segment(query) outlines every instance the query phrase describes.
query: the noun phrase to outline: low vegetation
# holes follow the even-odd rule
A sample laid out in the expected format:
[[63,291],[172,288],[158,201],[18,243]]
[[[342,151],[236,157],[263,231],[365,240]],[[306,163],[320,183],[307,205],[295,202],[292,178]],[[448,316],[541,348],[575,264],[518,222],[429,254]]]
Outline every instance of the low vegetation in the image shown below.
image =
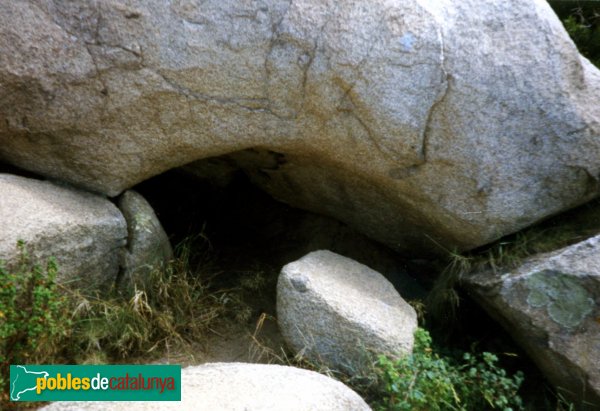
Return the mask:
[[361,369],[350,372],[343,372],[331,369],[324,364],[311,361],[300,355],[293,356],[283,351],[276,352],[264,345],[255,332],[254,339],[257,351],[263,360],[308,369],[322,373],[339,380],[349,386],[366,399],[374,410],[438,411],[503,410],[526,410],[518,393],[524,378],[523,373],[517,372],[510,377],[499,365],[498,356],[488,352],[481,353],[456,351],[451,353],[441,354],[440,350],[434,347],[429,332],[419,327],[415,333],[415,344],[412,354],[395,359],[384,356],[377,357],[370,353],[365,353],[365,358],[372,358],[362,365]]
[[215,321],[226,309],[227,305],[219,292],[210,292],[207,280],[190,266],[190,243],[184,242],[176,251],[177,256],[168,266],[151,271],[148,280],[134,285],[128,290],[113,290],[106,296],[85,295],[56,283],[58,268],[54,260],[50,259],[44,268],[31,262],[24,244],[19,242],[20,263],[10,270],[0,265],[0,357],[1,364],[0,383],[3,402],[8,400],[9,364],[56,363],[112,363],[139,358],[147,360],[175,349],[180,351],[190,347],[193,342],[202,340]]
[[64,339],[68,337],[72,323],[70,319],[68,298],[58,291],[58,286],[55,281],[58,269],[54,260],[50,258],[45,267],[30,263],[24,243],[19,241],[18,246],[21,258],[15,270],[8,270],[0,263],[0,387],[1,391],[0,398],[3,402],[8,400],[9,364],[39,363],[49,362],[55,358]]
[[498,359],[494,354],[485,352],[480,355],[467,353],[458,358],[440,355],[434,351],[429,333],[423,329],[418,329],[415,334],[415,346],[412,354],[395,360],[380,355],[375,367],[380,383],[381,400],[376,402],[376,408],[381,410],[432,411],[454,410],[458,411],[477,410],[523,410],[523,402],[517,393],[524,378],[521,372],[509,377],[504,369],[498,367]]

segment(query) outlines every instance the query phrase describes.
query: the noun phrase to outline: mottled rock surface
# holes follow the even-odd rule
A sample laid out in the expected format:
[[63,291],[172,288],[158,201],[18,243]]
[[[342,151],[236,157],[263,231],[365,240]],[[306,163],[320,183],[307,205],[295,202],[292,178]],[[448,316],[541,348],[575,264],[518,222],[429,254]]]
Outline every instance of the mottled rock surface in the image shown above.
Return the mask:
[[9,268],[18,266],[19,252],[15,244],[20,240],[24,241],[32,262],[43,264],[50,257],[55,257],[59,267],[59,281],[83,287],[100,289],[114,282],[119,271],[121,251],[126,244],[127,234],[126,222],[119,210],[106,198],[49,182],[0,173],[0,260],[4,260]]
[[128,190],[119,198],[118,206],[127,223],[128,235],[127,246],[123,253],[121,277],[121,285],[126,287],[132,286],[137,282],[144,283],[151,271],[164,266],[174,256],[169,239],[150,204],[138,193],[132,190]]
[[297,261],[286,265],[279,276],[277,287],[277,318],[283,337],[290,348],[316,362],[326,364],[333,368],[354,372],[359,369],[368,370],[372,354],[384,354],[396,356],[412,351],[414,332],[417,326],[417,317],[413,308],[403,300],[390,282],[377,272],[348,258],[324,250],[311,253]]
[[337,218],[396,249],[435,250],[434,240],[449,249],[465,249],[480,245],[597,196],[600,170],[600,73],[581,56],[545,0],[406,0],[343,1],[327,0],[206,1],[114,0],[100,2],[55,0],[51,1],[4,1],[0,8],[0,159],[31,171],[67,181],[113,196],[157,173],[204,158],[236,152],[235,159],[248,168],[254,182],[279,199],[299,207]]
[[[573,397],[585,409],[597,409],[600,405],[600,235],[551,253],[539,255],[526,260],[515,270],[503,272],[486,271],[464,277],[462,281],[472,295],[493,317],[497,319],[526,351],[548,378],[554,384],[567,396]],[[585,407],[585,402],[592,404]]]
[[189,367],[182,370],[182,402],[74,402],[54,403],[41,409],[45,411],[136,411],[165,410],[198,411],[248,411],[367,411],[371,408],[353,391],[342,383],[315,372],[285,366],[236,363],[212,363],[199,366]]

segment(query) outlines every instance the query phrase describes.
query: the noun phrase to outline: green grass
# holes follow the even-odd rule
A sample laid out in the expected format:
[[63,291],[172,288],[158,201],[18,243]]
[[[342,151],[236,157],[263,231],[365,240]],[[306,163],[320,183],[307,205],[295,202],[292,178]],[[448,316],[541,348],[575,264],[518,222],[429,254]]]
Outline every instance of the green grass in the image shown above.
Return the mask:
[[175,258],[165,266],[155,268],[144,278],[137,278],[126,288],[115,288],[108,293],[92,295],[56,282],[59,269],[52,258],[45,269],[31,262],[22,241],[18,244],[21,260],[19,266],[11,271],[0,266],[0,325],[3,371],[7,370],[6,364],[28,361],[54,363],[111,363],[140,358],[148,359],[167,354],[171,351],[192,351],[197,343],[204,341],[218,321],[231,321],[242,324],[248,323],[258,313],[260,301],[267,287],[273,289],[275,276],[264,268],[254,267],[247,272],[234,273],[226,282],[224,289],[214,286],[213,281],[221,273],[212,267],[210,245],[205,235],[187,238],[175,248]]

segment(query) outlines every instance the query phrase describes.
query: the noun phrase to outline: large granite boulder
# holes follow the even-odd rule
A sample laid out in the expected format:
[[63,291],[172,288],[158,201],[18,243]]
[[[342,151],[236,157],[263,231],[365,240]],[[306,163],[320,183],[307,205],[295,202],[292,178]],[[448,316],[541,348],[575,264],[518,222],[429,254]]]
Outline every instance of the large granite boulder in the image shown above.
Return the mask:
[[59,267],[58,281],[90,289],[102,289],[113,284],[119,271],[121,260],[121,252],[127,241],[127,229],[125,220],[117,207],[104,197],[48,182],[6,174],[0,174],[0,257],[9,269],[18,267],[20,258],[17,242],[23,241],[32,262],[44,264],[49,257],[55,257]]
[[504,272],[484,271],[463,277],[462,282],[470,293],[489,314],[500,322],[536,363],[549,379],[565,396],[573,398],[581,409],[596,410],[600,405],[600,235],[557,251],[529,258],[516,269]]
[[299,260],[286,265],[279,276],[277,287],[277,318],[281,332],[288,346],[297,353],[317,363],[322,363],[334,368],[348,372],[363,371],[368,372],[374,356],[384,354],[395,357],[412,352],[413,336],[417,326],[417,317],[413,308],[403,300],[390,282],[377,272],[348,258],[324,250],[313,252]]
[[259,411],[369,411],[370,407],[354,391],[337,381],[315,372],[286,366],[236,363],[212,363],[204,365],[189,367],[182,370],[182,402],[57,402],[40,409],[44,411],[139,411],[162,410],[195,411],[242,411],[246,410]]
[[103,1],[53,1],[3,1],[0,7],[0,160],[113,196],[143,180],[171,168],[201,159],[236,152],[232,162],[246,165],[255,182],[277,198],[306,209],[333,216],[397,249],[436,250],[435,241],[447,248],[465,249],[481,245],[597,195],[600,166],[600,72],[581,56],[545,0],[411,0],[403,1],[267,0],[259,2],[181,0],[169,3],[161,0]]

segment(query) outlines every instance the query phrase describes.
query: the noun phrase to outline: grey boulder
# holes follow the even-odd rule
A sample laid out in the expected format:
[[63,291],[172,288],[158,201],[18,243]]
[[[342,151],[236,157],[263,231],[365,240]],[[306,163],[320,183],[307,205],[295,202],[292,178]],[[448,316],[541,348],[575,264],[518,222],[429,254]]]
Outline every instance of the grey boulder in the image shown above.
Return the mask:
[[0,258],[10,270],[18,267],[19,261],[18,241],[23,240],[32,262],[43,264],[50,257],[55,257],[59,267],[59,281],[88,289],[100,289],[113,284],[119,271],[121,250],[126,244],[127,234],[126,222],[121,213],[109,200],[100,196],[49,182],[7,174],[0,174]]
[[395,357],[411,352],[414,340],[413,335],[417,325],[417,317],[413,308],[403,300],[390,282],[377,272],[348,258],[326,251],[316,251],[283,267],[277,283],[277,317],[280,329],[288,346],[297,353],[317,363],[321,363],[346,372],[368,371],[374,354],[385,354]]
[[118,206],[127,223],[128,235],[127,247],[123,251],[121,287],[134,287],[137,283],[141,285],[147,283],[149,274],[154,270],[163,268],[173,257],[173,253],[169,239],[151,206],[142,195],[132,190],[128,190],[119,198]]
[[200,159],[230,154],[229,162],[244,167],[255,183],[282,201],[339,219],[397,250],[439,251],[436,242],[449,249],[466,249],[481,245],[597,196],[600,170],[600,72],[581,56],[545,0],[411,0],[403,1],[267,0],[262,2],[137,0],[92,2],[82,1],[1,1],[0,9],[0,160],[113,196],[152,176]]
[[600,405],[600,235],[557,251],[528,258],[516,269],[504,272],[484,271],[463,277],[462,282],[469,292],[489,314],[500,322],[536,363],[546,376],[563,394],[576,400],[581,409],[597,409]]

